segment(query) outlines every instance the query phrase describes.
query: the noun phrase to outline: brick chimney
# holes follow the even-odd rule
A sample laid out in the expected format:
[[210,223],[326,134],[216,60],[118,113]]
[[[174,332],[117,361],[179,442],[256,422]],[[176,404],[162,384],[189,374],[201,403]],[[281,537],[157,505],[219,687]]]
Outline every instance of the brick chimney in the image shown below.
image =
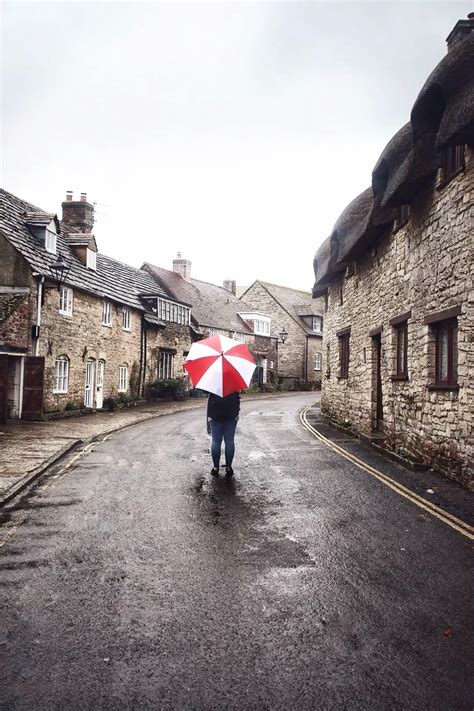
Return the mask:
[[474,28],[474,12],[468,13],[467,19],[458,21],[446,39],[448,52],[459,45],[470,33]]
[[177,252],[177,257],[173,261],[173,271],[178,274],[184,279],[191,279],[191,262],[181,257],[181,252]]
[[66,195],[66,199],[62,204],[62,221],[66,227],[71,227],[76,229],[83,233],[91,233],[94,225],[94,206],[87,202],[87,193],[81,193],[80,200],[73,200],[73,191],[67,191]]
[[223,281],[223,287],[230,292],[235,296],[236,294],[236,281],[227,279]]

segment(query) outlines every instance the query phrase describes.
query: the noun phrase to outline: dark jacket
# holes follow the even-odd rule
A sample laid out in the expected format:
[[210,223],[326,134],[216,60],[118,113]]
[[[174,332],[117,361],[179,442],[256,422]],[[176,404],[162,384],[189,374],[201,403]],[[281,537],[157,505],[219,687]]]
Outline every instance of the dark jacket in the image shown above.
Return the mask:
[[240,393],[233,393],[224,397],[220,397],[211,393],[208,398],[207,413],[207,417],[215,421],[224,421],[230,419],[234,419],[238,418],[240,409]]

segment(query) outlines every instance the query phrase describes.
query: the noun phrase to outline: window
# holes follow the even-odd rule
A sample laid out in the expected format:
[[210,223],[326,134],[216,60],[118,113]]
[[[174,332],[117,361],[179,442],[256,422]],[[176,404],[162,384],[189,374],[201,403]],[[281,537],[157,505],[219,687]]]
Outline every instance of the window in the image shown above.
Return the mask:
[[127,307],[123,307],[122,312],[122,330],[130,331],[131,330],[130,325],[130,311]]
[[59,312],[62,315],[72,316],[73,312],[73,291],[68,287],[62,286],[60,291]]
[[393,231],[395,232],[397,231],[408,222],[410,215],[410,206],[407,204],[402,204],[396,208],[396,218],[395,216]]
[[244,343],[246,342],[246,338],[245,334],[238,332],[234,331],[232,334],[232,338],[237,341],[240,342]]
[[338,334],[339,342],[339,361],[340,367],[339,378],[347,378],[349,373],[350,347],[350,332],[347,332]]
[[119,375],[118,392],[126,392],[128,388],[128,365],[120,365],[119,368]]
[[162,298],[158,298],[157,301],[157,312],[158,318],[166,321],[170,321],[184,325],[188,325],[190,322],[190,308]]
[[45,247],[47,251],[53,254],[56,254],[57,246],[57,237],[56,233],[46,228],[45,233]]
[[262,319],[254,319],[254,333],[256,334],[269,335],[270,333],[270,322]]
[[396,368],[395,370],[396,376],[406,378],[408,377],[407,355],[408,333],[408,327],[407,320],[403,322],[399,323],[394,326],[396,339]]
[[321,371],[322,369],[322,354],[318,352],[314,354],[314,370],[317,371]]
[[433,329],[435,340],[435,385],[448,387],[457,385],[457,319],[450,319],[433,324]]
[[97,263],[96,258],[97,257],[96,252],[88,248],[86,250],[86,267],[89,269],[96,271],[97,267]]
[[321,334],[322,332],[322,318],[319,316],[313,316],[312,321],[312,328],[313,332]]
[[464,145],[459,145],[455,146],[450,146],[443,149],[442,154],[442,183],[446,182],[464,168],[465,165],[464,160]]
[[103,304],[102,321],[102,325],[109,326],[111,326],[111,304],[108,302],[104,301]]
[[61,355],[56,358],[55,365],[53,393],[68,393],[69,362],[69,360],[66,355]]
[[424,323],[430,327],[432,337],[430,343],[430,356],[431,370],[433,382],[428,387],[432,389],[458,389],[457,379],[458,353],[458,317],[462,311],[461,304],[427,315],[424,319]]
[[160,351],[158,361],[158,379],[168,379],[173,377],[174,367],[174,353],[166,351]]

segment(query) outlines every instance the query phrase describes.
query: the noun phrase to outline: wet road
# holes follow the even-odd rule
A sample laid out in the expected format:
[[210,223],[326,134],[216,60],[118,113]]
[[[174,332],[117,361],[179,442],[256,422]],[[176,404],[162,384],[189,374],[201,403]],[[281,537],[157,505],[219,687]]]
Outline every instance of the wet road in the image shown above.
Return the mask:
[[194,411],[158,418],[117,434],[87,452],[74,469],[54,479],[53,475],[4,517],[0,552],[1,590],[0,654],[3,658],[0,709],[418,709],[467,711],[473,707],[470,632],[472,543],[332,452],[303,429],[297,414],[315,397],[310,392],[280,399],[244,402],[236,440],[235,479],[213,479],[203,412]]

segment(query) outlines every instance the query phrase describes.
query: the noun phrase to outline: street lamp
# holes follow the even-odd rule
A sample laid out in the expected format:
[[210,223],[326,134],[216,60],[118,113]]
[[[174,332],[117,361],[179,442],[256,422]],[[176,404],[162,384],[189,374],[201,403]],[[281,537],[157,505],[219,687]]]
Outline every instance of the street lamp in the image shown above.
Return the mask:
[[64,283],[67,277],[70,270],[70,267],[67,266],[63,259],[61,254],[59,254],[57,261],[50,265],[50,270],[57,285],[57,290],[60,291],[61,287]]
[[283,345],[288,335],[288,332],[284,329],[280,332],[279,333],[279,337],[281,341],[281,342]]

